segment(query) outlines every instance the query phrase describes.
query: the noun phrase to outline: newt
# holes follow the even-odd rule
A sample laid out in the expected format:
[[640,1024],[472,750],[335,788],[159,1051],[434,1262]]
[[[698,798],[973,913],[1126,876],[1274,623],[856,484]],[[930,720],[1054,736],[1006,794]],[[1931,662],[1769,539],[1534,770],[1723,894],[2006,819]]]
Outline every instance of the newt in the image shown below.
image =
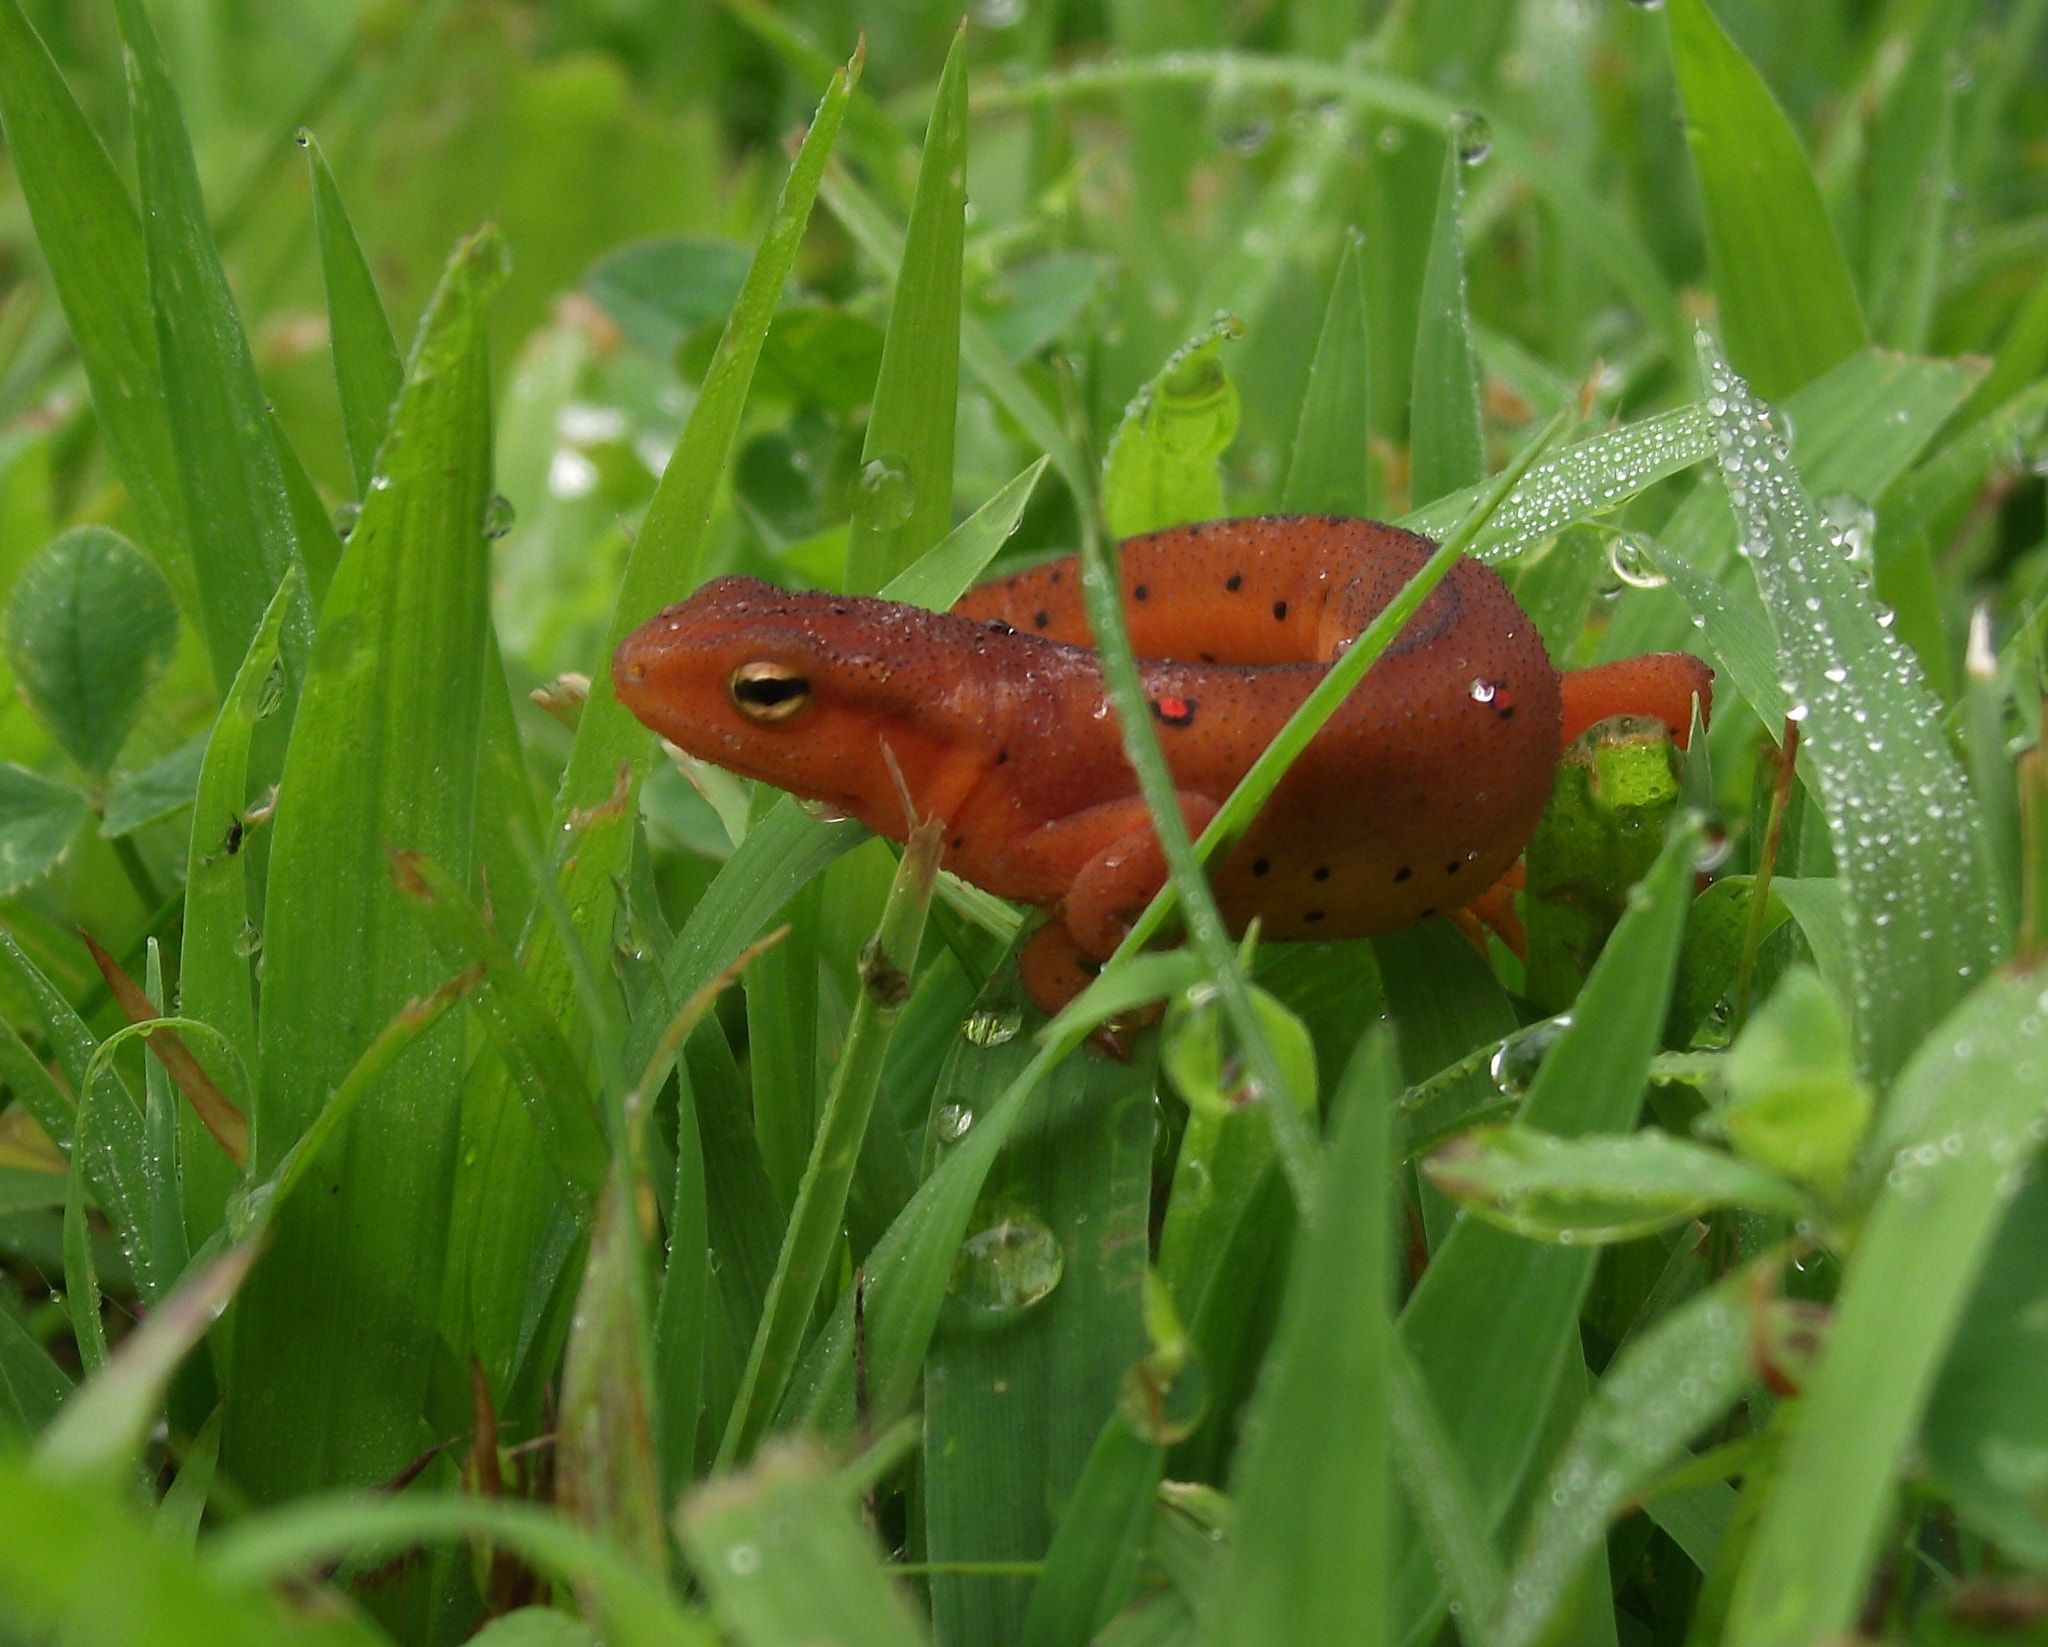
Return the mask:
[[[900,841],[910,827],[900,780],[919,816],[947,820],[943,866],[990,892],[1049,912],[1019,961],[1026,992],[1051,1011],[1080,990],[1167,877],[1162,852],[1125,755],[1083,609],[1077,560],[1069,556],[977,586],[947,614],[873,598],[787,591],[750,578],[716,578],[627,637],[612,663],[617,698],[649,727],[690,754],[824,804]],[[1689,653],[1659,654],[1561,674],[1499,574],[1467,558],[1454,567],[1288,772],[1242,839],[1210,873],[1223,916],[1239,932],[1255,916],[1270,940],[1354,939],[1399,929],[1478,899],[1517,861],[1549,796],[1560,751],[1590,724],[1620,712],[1661,718],[1684,744],[1696,695],[1708,707],[1713,672]],[[1437,548],[1402,528],[1334,516],[1237,518],[1173,528],[1125,541],[1118,552],[1124,607],[1152,715],[1189,831],[1198,832],[1331,664]]]

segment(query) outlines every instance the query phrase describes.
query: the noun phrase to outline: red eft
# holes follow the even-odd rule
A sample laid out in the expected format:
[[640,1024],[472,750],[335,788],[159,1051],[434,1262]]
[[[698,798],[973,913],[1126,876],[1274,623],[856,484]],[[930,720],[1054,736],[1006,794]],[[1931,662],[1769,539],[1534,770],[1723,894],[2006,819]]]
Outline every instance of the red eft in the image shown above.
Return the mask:
[[[944,866],[984,889],[1050,912],[1021,960],[1026,991],[1050,1011],[1077,992],[1166,878],[1163,857],[1123,750],[1083,610],[1077,562],[1067,557],[978,587],[947,614],[876,599],[787,591],[740,576],[715,579],[629,636],[612,664],[617,698],[653,730],[693,755],[830,806],[899,841],[910,827],[886,746],[920,816],[947,820]],[[1211,872],[1219,906],[1235,931],[1256,916],[1275,941],[1362,937],[1402,928],[1480,896],[1518,859],[1546,802],[1560,750],[1589,725],[1616,712],[1660,717],[1684,743],[1696,695],[1708,707],[1712,672],[1688,653],[1664,654],[1559,674],[1532,624],[1493,569],[1462,559],[1290,769],[1243,839]],[[1423,564],[1436,545],[1395,527],[1345,517],[1251,517],[1179,527],[1123,542],[1119,555],[1126,619],[1188,829],[1197,833],[1334,660]]]

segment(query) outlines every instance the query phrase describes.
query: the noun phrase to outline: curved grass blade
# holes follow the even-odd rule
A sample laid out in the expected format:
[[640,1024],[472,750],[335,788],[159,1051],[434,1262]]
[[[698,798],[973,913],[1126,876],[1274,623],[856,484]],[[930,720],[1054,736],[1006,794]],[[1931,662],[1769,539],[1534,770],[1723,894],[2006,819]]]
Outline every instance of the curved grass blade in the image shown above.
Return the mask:
[[1934,1028],[1898,1078],[1873,1145],[1873,1169],[1885,1170],[1875,1201],[1843,1274],[1827,1346],[1806,1393],[1730,1601],[1725,1640],[1731,1647],[1787,1647],[1835,1637],[1852,1629],[1887,1525],[1895,1482],[1953,1333],[2005,1211],[2019,1189],[2048,1115],[2048,1069],[2036,1051],[2044,1026],[2041,970],[2002,971],[1985,981]]
[[256,1259],[256,1248],[246,1245],[231,1249],[193,1273],[167,1294],[91,1380],[75,1393],[40,1438],[34,1455],[38,1471],[52,1479],[117,1485],[123,1474],[136,1466],[150,1428],[158,1422],[167,1388],[181,1360],[197,1345],[230,1302]]
[[1685,112],[1721,325],[1732,362],[1769,398],[1783,397],[1869,343],[1853,282],[1800,140],[1761,77],[1719,26],[1704,0],[1672,0],[1668,12],[1674,65]]
[[389,1637],[352,1617],[310,1619],[293,1605],[212,1572],[96,1483],[56,1481],[30,1460],[0,1455],[0,1515],[11,1531],[0,1543],[0,1591],[10,1627],[91,1647],[281,1647],[388,1647]]
[[398,1496],[340,1496],[306,1501],[239,1523],[211,1543],[201,1571],[218,1583],[252,1588],[280,1583],[348,1559],[367,1565],[423,1545],[477,1538],[514,1552],[532,1567],[593,1593],[602,1608],[608,1639],[622,1647],[715,1647],[718,1639],[707,1619],[678,1605],[661,1582],[646,1575],[608,1544],[560,1517],[532,1505],[507,1500],[413,1492]]
[[954,442],[957,417],[967,135],[966,26],[963,18],[937,83],[863,449],[864,466],[855,497],[847,550],[845,587],[849,593],[872,594],[945,536],[951,524]]
[[1841,881],[1855,988],[1860,1052],[1867,1072],[1881,1082],[1895,1072],[1929,1028],[1998,960],[2001,942],[1982,853],[1976,801],[1940,726],[1938,706],[1911,652],[1880,623],[1871,596],[1827,534],[1788,454],[1780,420],[1759,404],[1703,332],[1698,347],[1737,536],[1777,632],[1781,669],[1825,805]]

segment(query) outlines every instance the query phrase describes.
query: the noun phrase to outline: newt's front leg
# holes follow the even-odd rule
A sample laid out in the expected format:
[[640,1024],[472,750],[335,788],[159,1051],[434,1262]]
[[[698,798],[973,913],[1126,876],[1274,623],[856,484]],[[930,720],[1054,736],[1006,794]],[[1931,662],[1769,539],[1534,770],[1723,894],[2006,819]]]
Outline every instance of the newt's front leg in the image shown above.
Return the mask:
[[[1165,858],[1143,799],[1133,796],[1101,805],[1045,826],[1019,845],[1020,854],[1059,871],[1069,889],[1049,922],[1031,939],[1020,959],[1020,978],[1033,1001],[1054,1013],[1084,987],[1168,878]],[[1177,796],[1189,835],[1198,834],[1216,814],[1216,803],[1198,793],[1182,792]]]

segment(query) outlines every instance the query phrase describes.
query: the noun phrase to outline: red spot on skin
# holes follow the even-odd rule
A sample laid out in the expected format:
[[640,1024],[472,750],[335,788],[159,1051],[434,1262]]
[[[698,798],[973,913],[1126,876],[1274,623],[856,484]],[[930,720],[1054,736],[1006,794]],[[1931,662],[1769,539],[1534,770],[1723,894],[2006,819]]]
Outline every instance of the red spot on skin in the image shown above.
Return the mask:
[[1170,696],[1151,700],[1151,706],[1156,717],[1167,724],[1178,727],[1188,726],[1194,719],[1196,700],[1175,696]]

